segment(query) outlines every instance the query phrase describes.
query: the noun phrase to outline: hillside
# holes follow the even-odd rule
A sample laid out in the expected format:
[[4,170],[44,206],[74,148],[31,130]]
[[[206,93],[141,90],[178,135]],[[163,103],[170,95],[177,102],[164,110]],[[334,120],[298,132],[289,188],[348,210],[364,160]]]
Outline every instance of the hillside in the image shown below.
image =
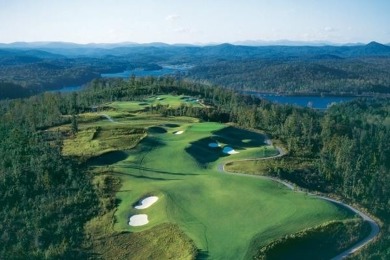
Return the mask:
[[143,69],[158,67],[165,64],[174,65],[186,64],[192,67],[188,72],[188,79],[220,85],[229,88],[270,92],[285,92],[293,94],[313,93],[318,95],[325,94],[373,95],[390,93],[390,77],[388,73],[390,66],[390,47],[374,42],[365,45],[347,46],[243,46],[228,44],[209,46],[170,45],[160,43],[146,44],[92,44],[84,45],[69,43],[24,43],[4,44],[0,45],[0,81],[14,83],[35,91],[42,91],[50,89],[57,89],[67,86],[84,84],[95,78],[99,78],[101,73],[120,72],[134,68]]
[[[272,249],[273,245],[282,246],[298,236],[304,238],[297,246],[314,250],[327,250],[327,254],[336,254],[366,235],[367,229],[363,222],[344,209],[303,192],[295,192],[269,179],[222,174],[218,165],[237,160],[260,158],[245,165],[258,175],[268,175],[289,180],[307,189],[322,192],[361,207],[381,220],[381,236],[361,252],[361,257],[374,256],[388,257],[388,201],[389,137],[388,100],[375,99],[355,101],[344,105],[334,106],[325,114],[313,110],[275,104],[221,88],[167,78],[148,78],[94,80],[83,92],[69,94],[47,93],[26,99],[0,102],[0,133],[4,138],[0,140],[1,216],[6,225],[0,225],[3,241],[0,245],[0,257],[7,259],[13,256],[20,258],[86,258],[96,256],[111,259],[116,256],[128,257],[128,249],[141,258],[153,258],[164,253],[164,258],[174,258],[175,254],[190,258],[197,254],[203,257],[238,258],[257,255],[264,248]],[[149,209],[136,208],[141,200],[150,196],[156,196],[160,199]],[[326,249],[315,249],[310,238],[328,238],[333,234]],[[148,226],[129,226],[132,216],[147,215]],[[275,157],[278,152],[267,140],[264,131],[276,143],[288,151],[288,155]],[[236,166],[236,170],[242,171],[246,168]],[[232,229],[224,229],[233,223]]]

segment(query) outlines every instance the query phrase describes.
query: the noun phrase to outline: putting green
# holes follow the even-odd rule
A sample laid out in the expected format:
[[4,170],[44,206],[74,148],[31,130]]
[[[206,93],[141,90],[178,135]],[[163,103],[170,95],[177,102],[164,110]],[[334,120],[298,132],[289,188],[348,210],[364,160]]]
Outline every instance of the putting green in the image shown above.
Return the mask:
[[[121,201],[115,215],[116,219],[115,230],[120,231],[129,231],[136,232],[143,231],[162,223],[169,222],[177,224],[193,240],[204,256],[214,259],[242,259],[251,255],[254,249],[266,244],[275,239],[328,221],[349,218],[351,214],[331,203],[289,190],[282,185],[269,180],[222,174],[217,171],[217,166],[224,162],[239,159],[274,155],[278,152],[272,147],[264,145],[264,137],[259,134],[216,123],[188,123],[179,123],[174,127],[159,126],[166,131],[149,131],[148,136],[139,143],[137,147],[127,152],[127,158],[113,165],[115,173],[122,179],[122,186],[116,197]],[[147,209],[139,210],[132,208],[140,199],[150,195],[159,197],[158,201]],[[129,217],[136,214],[147,214],[149,221],[148,225],[137,227],[128,226]],[[240,153],[228,156],[222,152],[223,147],[228,145]],[[222,147],[208,147],[210,142],[218,142]],[[173,135],[173,131],[184,130],[182,135]]]
[[173,108],[176,108],[183,104],[187,105],[191,105],[194,107],[201,107],[199,100],[193,97],[181,95],[158,95],[154,96],[150,96],[142,101],[130,101],[126,102],[120,101],[111,102],[104,105],[106,107],[110,107],[114,109],[119,112],[135,112],[144,110],[152,105],[156,105],[158,104],[162,105],[166,105]]

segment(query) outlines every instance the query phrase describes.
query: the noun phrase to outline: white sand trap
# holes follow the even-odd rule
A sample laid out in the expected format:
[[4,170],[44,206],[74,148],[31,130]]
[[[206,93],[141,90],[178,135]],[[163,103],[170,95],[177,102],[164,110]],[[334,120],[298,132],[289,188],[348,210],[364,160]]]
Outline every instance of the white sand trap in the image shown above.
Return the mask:
[[176,131],[174,132],[173,133],[173,134],[178,135],[182,134],[185,132],[183,131]]
[[151,206],[152,205],[156,202],[157,202],[158,198],[157,196],[151,196],[149,197],[148,197],[144,199],[139,203],[141,204],[136,206],[133,208],[140,209],[145,209]]
[[148,220],[148,216],[145,214],[137,214],[139,215],[134,215],[130,217],[129,221],[129,225],[132,226],[141,226],[145,225],[149,222]]
[[208,146],[214,148],[218,147],[221,145],[217,143],[209,143]]
[[223,153],[228,154],[236,154],[240,153],[236,151],[232,148],[227,146],[223,148]]

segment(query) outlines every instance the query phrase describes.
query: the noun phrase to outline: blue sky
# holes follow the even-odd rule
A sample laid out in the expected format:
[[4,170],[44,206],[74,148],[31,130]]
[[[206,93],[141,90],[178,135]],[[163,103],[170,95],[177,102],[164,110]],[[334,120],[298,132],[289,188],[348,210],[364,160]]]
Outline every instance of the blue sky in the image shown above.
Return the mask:
[[390,43],[390,0],[243,0],[239,1],[227,0],[108,0],[0,0],[0,42],[31,41],[62,41],[82,43],[94,42],[98,43],[123,42],[127,41],[144,43],[151,42],[182,43],[215,43],[254,40],[272,41],[286,39],[296,41],[326,41],[338,43],[352,43],[359,42],[366,43],[374,40],[383,43]]

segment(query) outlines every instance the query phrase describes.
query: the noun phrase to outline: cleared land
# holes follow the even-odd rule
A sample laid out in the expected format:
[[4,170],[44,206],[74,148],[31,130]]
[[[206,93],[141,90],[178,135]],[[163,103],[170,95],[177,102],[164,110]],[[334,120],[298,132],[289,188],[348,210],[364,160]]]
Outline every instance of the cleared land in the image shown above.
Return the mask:
[[[121,179],[121,187],[115,195],[120,202],[114,216],[115,220],[113,230],[117,232],[129,231],[141,237],[149,232],[157,232],[158,228],[165,223],[171,223],[178,227],[192,240],[201,252],[200,257],[209,257],[213,259],[240,259],[253,256],[259,247],[283,236],[290,234],[334,220],[342,220],[350,218],[354,215],[329,202],[291,191],[282,185],[269,180],[246,178],[239,176],[221,174],[217,170],[217,166],[227,161],[271,156],[277,154],[277,150],[273,147],[265,144],[265,137],[260,134],[217,123],[200,123],[194,118],[166,118],[140,113],[128,115],[128,111],[114,111],[116,116],[114,120],[123,124],[110,123],[119,130],[125,128],[132,129],[142,127],[146,129],[147,134],[132,150],[123,150],[119,147],[114,148],[120,152],[104,154],[90,162],[98,167],[109,165],[113,175]],[[135,227],[129,226],[129,217],[139,214],[147,214],[149,223],[143,226]],[[139,201],[148,196],[156,196],[160,199],[151,207],[140,210],[133,208]],[[104,117],[81,124],[80,129],[108,126],[110,122]],[[240,153],[230,155],[222,151],[227,146]],[[161,251],[166,244],[162,243],[148,249]],[[132,254],[148,257],[140,248]],[[82,141],[68,144],[68,149],[76,144],[82,148]],[[218,146],[209,147],[209,143],[217,143]],[[184,131],[179,135],[172,134],[178,131]],[[87,143],[92,139],[82,138]],[[99,221],[95,220],[95,225],[99,225]],[[101,223],[113,223],[107,221]]]
[[107,107],[113,108],[118,111],[125,112],[137,112],[145,110],[150,109],[151,106],[155,106],[159,105],[173,107],[171,108],[176,108],[183,104],[184,105],[191,105],[194,107],[199,107],[202,105],[197,98],[188,96],[180,95],[175,96],[173,95],[158,95],[154,96],[150,96],[138,102],[114,102],[103,105]]
[[[215,170],[217,164],[225,160],[231,160],[233,156],[239,158],[257,157],[270,153],[271,148],[263,145],[258,147],[242,142],[243,137],[237,140],[237,132],[244,131],[235,128],[213,123],[186,124],[185,134],[179,136],[166,134],[151,135],[144,139],[126,159],[114,165],[115,172],[121,176],[123,186],[117,197],[121,200],[116,216],[118,223],[114,226],[117,231],[125,230],[140,231],[165,222],[175,223],[192,239],[199,248],[212,258],[221,259],[242,259],[247,254],[251,255],[253,250],[250,245],[260,246],[269,243],[274,239],[330,220],[343,219],[349,216],[347,212],[329,203],[301,194],[295,193],[278,184],[268,180],[255,180],[238,176],[222,175]],[[130,206],[146,194],[155,194],[162,198],[160,203],[145,211],[149,215],[150,224],[140,227],[128,227],[127,222],[128,216],[136,213]],[[241,153],[227,156],[218,148],[209,148],[208,143],[215,138],[221,143],[228,144]],[[260,135],[253,142],[263,139]]]

